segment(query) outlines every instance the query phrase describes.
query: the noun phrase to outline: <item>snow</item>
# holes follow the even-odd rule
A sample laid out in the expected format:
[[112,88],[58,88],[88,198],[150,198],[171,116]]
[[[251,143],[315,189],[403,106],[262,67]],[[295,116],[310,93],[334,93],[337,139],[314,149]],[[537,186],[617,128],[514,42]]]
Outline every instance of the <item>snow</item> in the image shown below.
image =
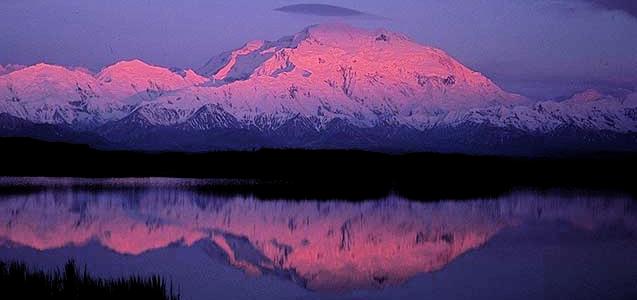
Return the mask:
[[4,75],[12,72],[15,71],[25,68],[27,66],[16,64],[9,64],[7,65],[0,65],[0,75]]
[[151,100],[167,91],[175,90],[203,82],[200,76],[193,76],[192,71],[186,73],[186,78],[165,68],[150,65],[145,63],[140,60],[132,60],[119,62],[102,70],[96,77],[100,82],[101,85],[106,87],[111,92],[113,97],[121,99],[135,95],[139,98],[135,100]]
[[[224,53],[212,59],[197,74],[194,70],[177,71],[148,64],[140,60],[121,61],[94,74],[85,70],[42,64],[26,67],[0,76],[0,111],[38,123],[63,123],[84,128],[91,128],[124,118],[134,112],[153,125],[169,126],[195,124],[199,128],[216,128],[224,124],[202,124],[190,120],[203,108],[214,108],[215,112],[226,112],[244,126],[266,130],[275,129],[287,121],[300,116],[316,121],[317,130],[336,118],[360,127],[373,127],[381,124],[402,125],[422,130],[442,126],[458,126],[467,122],[519,129],[529,132],[548,132],[567,125],[585,129],[637,132],[636,112],[637,98],[634,93],[622,98],[608,96],[594,90],[587,90],[561,102],[534,102],[522,96],[506,92],[480,73],[466,67],[442,50],[418,44],[402,34],[383,30],[365,30],[342,24],[314,25],[296,34],[273,41],[252,41],[238,49]],[[211,118],[209,122],[219,122],[228,116]]]
[[63,123],[76,125],[80,127],[93,127],[111,121],[123,118],[142,102],[154,99],[169,91],[204,83],[208,80],[191,70],[186,70],[183,76],[160,67],[151,66],[139,60],[119,62],[94,75],[90,71],[79,68],[72,69],[43,63],[31,66],[0,76],[0,97],[6,101],[0,102],[0,111],[38,123]]
[[481,74],[468,69],[440,50],[416,44],[403,35],[382,30],[369,31],[340,24],[312,26],[293,36],[283,38],[275,42],[259,41],[250,42],[241,48],[211,60],[202,72],[208,72],[213,79],[227,81],[224,85],[201,88],[179,96],[191,97],[194,92],[199,99],[205,98],[205,102],[218,104],[241,120],[251,125],[264,116],[278,121],[273,123],[278,124],[299,114],[307,117],[319,115],[320,123],[324,124],[335,118],[341,118],[360,126],[373,126],[383,120],[391,119],[395,122],[417,127],[428,118],[431,111],[444,111],[489,106],[495,104],[511,105],[524,102],[523,97],[504,92]]

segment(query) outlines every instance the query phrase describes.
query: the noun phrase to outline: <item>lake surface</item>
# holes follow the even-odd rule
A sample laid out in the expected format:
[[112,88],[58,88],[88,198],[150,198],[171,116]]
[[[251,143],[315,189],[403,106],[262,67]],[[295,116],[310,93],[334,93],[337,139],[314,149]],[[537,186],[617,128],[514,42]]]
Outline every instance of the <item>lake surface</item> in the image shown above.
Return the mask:
[[0,260],[21,260],[35,267],[49,269],[60,267],[71,257],[98,277],[158,274],[173,282],[185,299],[558,299],[637,299],[637,202],[627,195],[556,190],[551,192],[520,191],[494,198],[455,201],[415,202],[394,196],[366,201],[312,201],[260,200],[250,196],[220,196],[209,192],[220,181],[169,179],[136,179],[6,178],[0,178]]

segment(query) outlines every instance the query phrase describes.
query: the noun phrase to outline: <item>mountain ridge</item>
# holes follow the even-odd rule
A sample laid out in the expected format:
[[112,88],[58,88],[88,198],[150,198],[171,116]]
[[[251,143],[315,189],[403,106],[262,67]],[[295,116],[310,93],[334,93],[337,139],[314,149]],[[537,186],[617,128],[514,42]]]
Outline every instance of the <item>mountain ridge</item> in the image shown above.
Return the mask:
[[[528,141],[517,146],[524,148],[539,137],[557,144],[545,148],[562,148],[558,137],[569,131],[585,133],[576,144],[594,140],[602,151],[609,146],[598,141],[600,136],[611,136],[631,146],[630,137],[637,135],[637,93],[633,92],[621,97],[606,95],[594,90],[587,90],[564,101],[535,102],[522,96],[506,92],[480,73],[466,67],[442,50],[418,44],[402,34],[381,29],[371,30],[356,28],[343,24],[322,24],[308,27],[300,32],[274,41],[257,40],[216,56],[197,72],[190,70],[177,70],[150,65],[140,60],[120,61],[93,75],[83,70],[43,64],[20,68],[0,76],[0,112],[37,124],[51,124],[95,133],[119,146],[135,148],[141,143],[151,148],[190,150],[180,144],[197,144],[196,149],[207,150],[256,147],[383,148],[388,144],[409,151],[436,150],[465,152],[474,142],[486,149],[493,147],[492,138],[498,135],[502,147],[522,135]],[[233,142],[209,141],[234,135]],[[175,138],[166,144],[160,137],[162,133]],[[152,140],[135,143],[146,136],[154,136],[155,146]],[[446,140],[443,135],[455,136],[459,141]],[[479,136],[462,135],[463,130]],[[466,146],[454,147],[456,143]]]

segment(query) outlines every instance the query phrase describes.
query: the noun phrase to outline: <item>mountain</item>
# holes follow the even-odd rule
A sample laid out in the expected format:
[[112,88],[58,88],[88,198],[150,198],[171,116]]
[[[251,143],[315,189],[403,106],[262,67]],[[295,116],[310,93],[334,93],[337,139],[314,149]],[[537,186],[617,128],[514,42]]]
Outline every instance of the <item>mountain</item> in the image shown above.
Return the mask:
[[107,122],[124,118],[143,102],[152,100],[170,91],[201,83],[206,80],[189,69],[183,76],[166,69],[148,65],[138,60],[120,62],[104,69],[99,73],[94,75],[82,69],[72,69],[43,63],[23,68],[0,77],[0,100],[0,111],[35,123],[58,124],[68,125],[80,129],[94,128]]
[[196,92],[224,106],[235,115],[251,124],[264,129],[276,128],[295,115],[317,119],[317,128],[323,126],[333,119],[341,119],[360,127],[369,127],[381,124],[402,124],[419,129],[429,127],[441,112],[495,105],[513,105],[525,102],[522,97],[504,92],[484,76],[467,68],[440,50],[419,45],[403,35],[382,30],[368,31],[341,25],[322,25],[309,28],[293,36],[283,38],[275,42],[253,41],[241,48],[211,60],[201,71],[205,74],[212,74],[213,80],[228,82],[217,89],[200,90]]
[[254,40],[240,48],[214,57],[198,71],[184,71],[152,66],[138,60],[119,62],[94,75],[81,70],[41,64],[22,69],[0,76],[0,112],[36,123],[55,124],[97,133],[121,147],[138,149],[199,151],[222,149],[247,149],[263,147],[352,148],[399,151],[439,151],[497,153],[528,153],[566,150],[637,150],[637,93],[611,97],[590,89],[564,101],[535,102],[522,96],[506,92],[483,75],[466,67],[440,49],[420,45],[402,34],[384,30],[366,30],[339,24],[311,26],[296,34],[274,41]]
[[107,147],[110,143],[100,136],[95,133],[87,132],[80,132],[68,126],[63,125],[45,124],[38,124],[19,118],[10,115],[5,113],[0,113],[0,138],[15,137],[30,137],[52,142],[68,142],[82,144],[88,144],[100,147]]
[[4,75],[23,68],[26,66],[15,64],[9,64],[7,65],[0,65],[0,75]]

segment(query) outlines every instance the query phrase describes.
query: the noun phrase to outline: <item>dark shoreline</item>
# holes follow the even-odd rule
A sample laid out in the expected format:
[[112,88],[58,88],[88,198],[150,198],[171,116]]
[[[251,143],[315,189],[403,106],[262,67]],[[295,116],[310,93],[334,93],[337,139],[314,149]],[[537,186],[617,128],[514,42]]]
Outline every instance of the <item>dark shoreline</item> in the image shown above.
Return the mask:
[[71,259],[61,270],[45,271],[34,269],[21,262],[6,262],[0,261],[0,284],[3,288],[0,294],[11,299],[132,299],[165,300],[181,300],[180,294],[175,294],[171,283],[169,288],[165,280],[158,276],[142,277],[136,276],[114,279],[103,279],[92,276],[85,267],[82,272]]
[[625,193],[635,197],[637,193],[634,173],[637,169],[637,153],[606,153],[537,158],[424,153],[394,154],[347,150],[274,150],[270,149],[246,152],[174,153],[154,153],[94,150],[84,145],[46,142],[22,138],[1,138],[0,143],[0,156],[3,160],[0,176],[27,176],[102,178],[125,177],[227,178],[256,180],[259,184],[247,183],[222,184],[199,188],[201,192],[223,195],[253,195],[262,199],[339,199],[354,200],[380,198],[393,193],[414,200],[461,199],[496,196],[519,189],[547,190],[556,188]]

